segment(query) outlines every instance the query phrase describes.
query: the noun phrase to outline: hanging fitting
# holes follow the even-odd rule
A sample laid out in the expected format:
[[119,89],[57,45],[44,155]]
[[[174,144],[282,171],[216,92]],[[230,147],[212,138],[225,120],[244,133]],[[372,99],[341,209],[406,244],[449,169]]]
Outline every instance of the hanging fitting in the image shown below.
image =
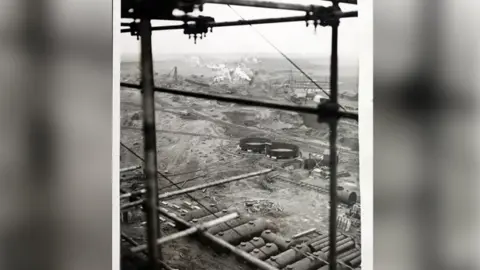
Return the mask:
[[338,121],[339,117],[339,113],[340,105],[337,103],[333,102],[329,99],[327,99],[319,104],[317,108],[318,110],[318,119],[317,119],[319,123],[329,123],[333,121]]

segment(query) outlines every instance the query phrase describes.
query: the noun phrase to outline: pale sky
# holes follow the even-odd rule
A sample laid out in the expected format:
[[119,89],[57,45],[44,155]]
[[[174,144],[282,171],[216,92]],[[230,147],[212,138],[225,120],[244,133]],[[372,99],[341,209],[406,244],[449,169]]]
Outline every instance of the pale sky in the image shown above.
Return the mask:
[[[187,35],[183,35],[183,30],[155,31],[152,37],[154,55],[165,54],[236,53],[246,54],[277,53],[267,42],[262,39],[251,26],[234,26],[214,28],[212,33],[208,33],[206,38],[197,40],[197,44],[194,44],[193,39],[189,40]],[[327,27],[317,27],[316,34],[312,25],[306,27],[304,22],[295,22],[293,23],[282,23],[263,25],[253,25],[257,30],[285,54],[315,54],[323,56],[330,56],[331,36],[331,29]],[[358,57],[357,41],[358,37],[358,18],[347,18],[342,20],[339,29],[339,57],[346,59],[354,59]],[[244,19],[253,19],[304,15],[304,12],[232,6]],[[241,20],[239,16],[227,6],[223,5],[205,4],[202,15],[214,17],[216,22]],[[120,38],[121,44],[122,56],[134,56],[140,52],[140,43],[134,37],[127,33],[123,33]],[[328,2],[317,0],[294,0],[284,1],[276,0],[280,2],[311,4],[316,4],[328,6]],[[161,25],[180,24],[178,22],[153,21],[152,25]],[[343,11],[356,10],[356,5],[340,5]]]

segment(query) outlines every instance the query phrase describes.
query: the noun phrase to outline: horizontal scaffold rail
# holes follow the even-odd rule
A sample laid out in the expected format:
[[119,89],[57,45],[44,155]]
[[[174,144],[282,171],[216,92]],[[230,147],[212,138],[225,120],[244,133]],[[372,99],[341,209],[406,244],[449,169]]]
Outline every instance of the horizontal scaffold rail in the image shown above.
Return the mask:
[[[296,4],[290,3],[284,3],[272,1],[250,0],[204,0],[203,3],[218,4],[231,5],[240,6],[244,6],[261,8],[278,9],[288,10],[301,11],[310,11],[314,6],[314,8],[319,6],[313,5]],[[339,3],[348,4],[357,4],[357,0],[338,0]],[[330,2],[332,1],[324,0]]]
[[[307,21],[315,18],[308,16],[289,16],[291,17],[273,18],[258,19],[246,20],[242,20],[222,22],[214,22],[206,23],[206,27],[213,28],[219,27],[238,26],[243,26],[263,24],[279,23],[296,22]],[[185,25],[180,25],[155,26],[151,27],[151,31],[179,30],[184,29]],[[358,17],[358,11],[351,11],[349,12],[337,12],[336,15],[339,18],[345,18]],[[121,32],[124,33],[131,32],[131,29],[122,29]],[[121,26],[130,26],[130,23],[125,23]]]
[[[180,195],[207,188],[227,183],[240,180],[247,178],[261,175],[266,174],[273,171],[273,169],[265,169],[260,171],[239,175],[221,180],[191,187],[170,192],[164,193],[158,196],[158,199],[164,199]],[[133,207],[143,204],[143,199],[129,203],[127,203],[121,206],[121,210],[127,209]]]
[[[205,93],[193,92],[182,90],[163,88],[159,87],[155,87],[153,91],[172,94],[204,99],[213,100],[224,102],[230,102],[247,106],[252,106],[261,107],[280,110],[291,111],[301,113],[314,114],[320,117],[326,116],[332,112],[322,111],[320,106],[316,108],[314,107],[292,106],[292,105],[269,103],[256,100],[243,99],[219,95],[207,94]],[[335,113],[337,118],[345,118],[354,120],[358,121],[358,114],[349,112],[336,111]],[[128,83],[120,83],[121,87],[125,87],[135,89],[141,89],[141,85],[134,84]]]

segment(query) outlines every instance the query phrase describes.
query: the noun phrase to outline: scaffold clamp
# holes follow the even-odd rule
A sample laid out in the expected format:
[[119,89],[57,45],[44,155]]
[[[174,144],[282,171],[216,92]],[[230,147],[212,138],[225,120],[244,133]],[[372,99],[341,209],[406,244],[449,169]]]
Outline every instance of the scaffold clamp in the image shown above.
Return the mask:
[[341,106],[337,103],[329,100],[318,105],[317,110],[318,108],[318,122],[325,123],[329,123],[333,121],[337,121],[340,117],[339,111],[340,107]]

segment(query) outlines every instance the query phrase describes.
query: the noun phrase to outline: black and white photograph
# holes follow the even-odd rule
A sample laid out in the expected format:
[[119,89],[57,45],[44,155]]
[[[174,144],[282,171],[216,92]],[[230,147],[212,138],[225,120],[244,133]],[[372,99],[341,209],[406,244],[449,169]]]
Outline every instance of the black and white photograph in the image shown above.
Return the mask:
[[363,93],[359,88],[360,73],[361,33],[357,0],[326,1],[316,0],[278,1],[228,0],[184,1],[122,0],[119,43],[120,59],[120,245],[121,269],[235,270],[252,269],[324,270],[329,269],[362,269],[362,246],[361,197],[372,196],[372,192],[361,194],[359,126],[360,97]]

